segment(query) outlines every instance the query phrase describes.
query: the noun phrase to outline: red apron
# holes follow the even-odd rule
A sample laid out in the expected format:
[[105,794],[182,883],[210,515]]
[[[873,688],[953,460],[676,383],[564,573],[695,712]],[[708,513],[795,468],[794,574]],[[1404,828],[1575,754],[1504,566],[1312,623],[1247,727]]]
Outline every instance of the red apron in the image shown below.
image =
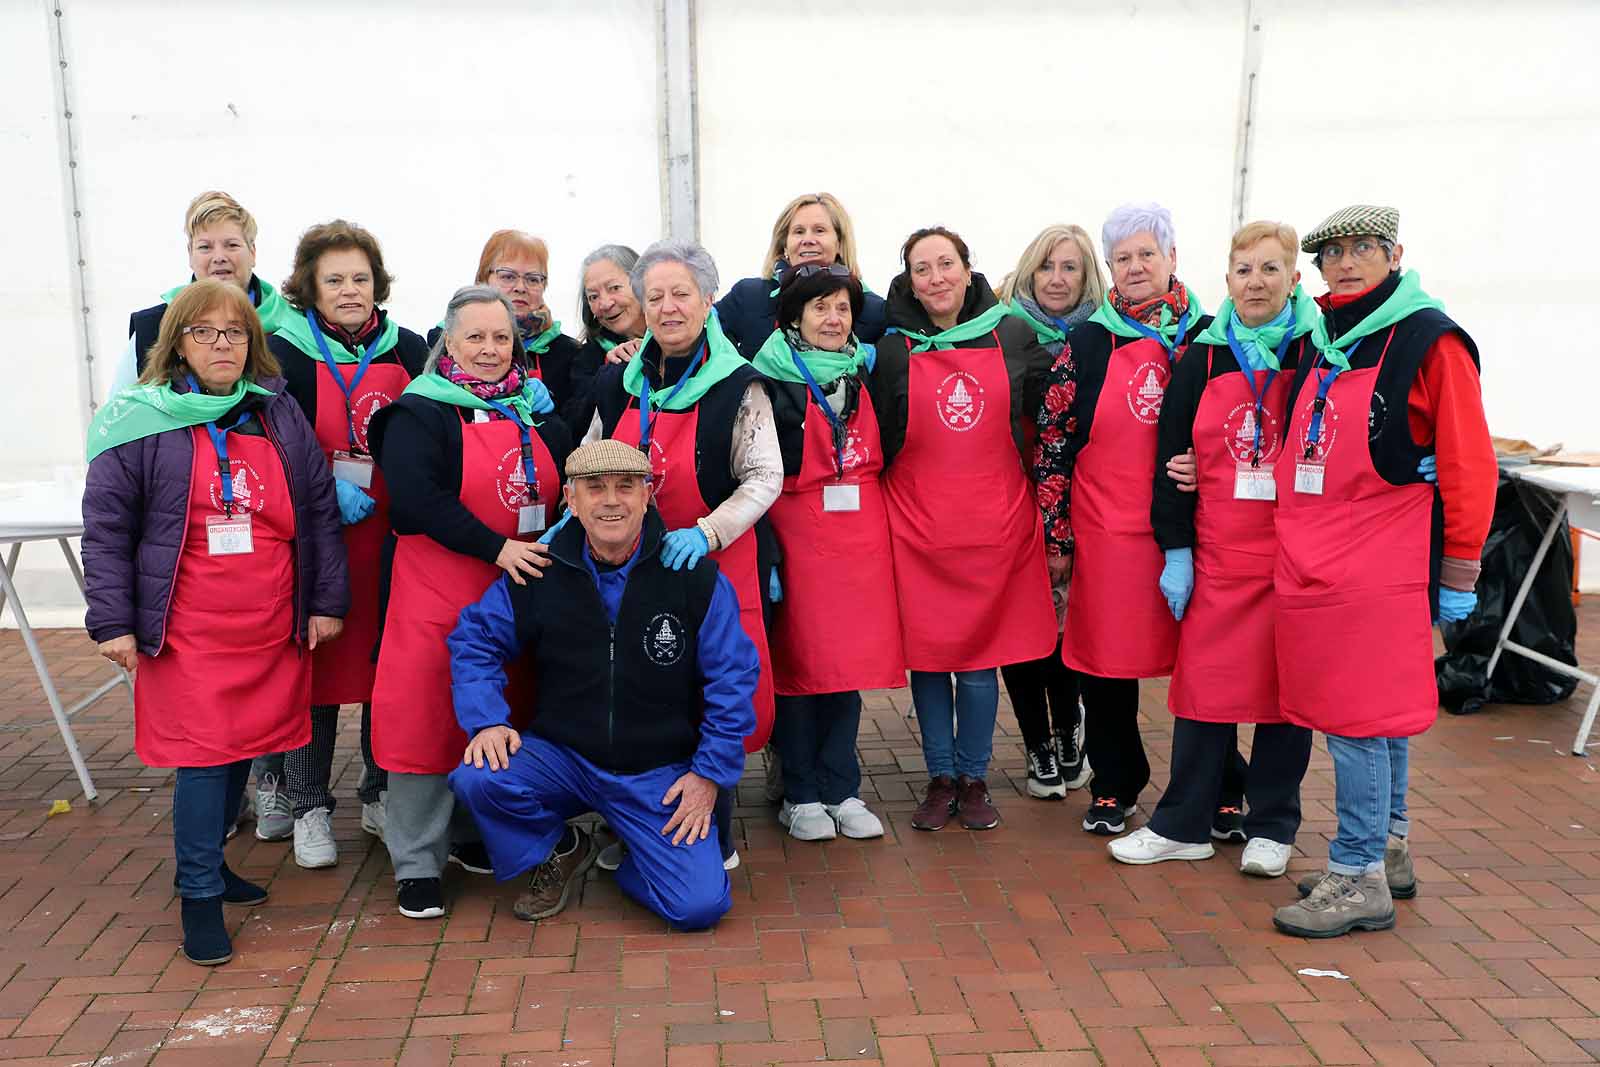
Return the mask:
[[1077,458],[1071,489],[1071,524],[1076,545],[1063,641],[1062,662],[1074,669],[1101,678],[1151,678],[1170,674],[1176,657],[1178,628],[1158,583],[1165,559],[1154,538],[1151,516],[1158,419],[1172,368],[1165,349],[1153,339],[1126,341],[1114,336],[1088,439]]
[[[800,473],[785,480],[783,492],[766,514],[783,551],[783,600],[776,606],[771,645],[775,691],[786,696],[905,687],[906,677],[889,550],[889,529],[880,483],[882,456],[878,424],[868,391],[861,389],[856,409],[847,422],[847,440],[841,456],[835,457],[832,424],[808,393]],[[855,486],[860,510],[825,510],[824,487],[830,485]],[[842,460],[843,477],[837,476],[836,459]]]
[[910,670],[936,672],[976,670],[1039,659],[1053,650],[1057,631],[1044,552],[1042,518],[1011,434],[1009,377],[997,337],[989,347],[921,351],[909,357],[906,441],[882,481],[888,515],[906,663]]
[[[446,642],[462,609],[478,599],[503,572],[498,566],[448,549],[423,533],[397,537],[385,625],[373,690],[372,747],[377,764],[390,772],[444,775],[459,765],[468,740],[457,721],[452,704],[449,653]],[[520,455],[520,434],[512,420],[463,423],[460,502],[495,533],[507,538],[534,540],[538,533],[517,534],[519,508],[529,501]],[[537,432],[530,436],[541,501],[552,521],[560,486],[559,471]],[[517,686],[519,674],[508,665],[507,674]],[[513,701],[514,711],[525,703]]]
[[1190,349],[1187,357],[1208,360],[1208,380],[1197,408],[1193,425],[1198,481],[1195,517],[1194,590],[1181,625],[1168,703],[1173,715],[1206,722],[1237,723],[1281,723],[1274,640],[1273,574],[1276,549],[1272,500],[1238,498],[1236,491],[1241,467],[1271,485],[1275,459],[1282,450],[1286,398],[1293,370],[1274,375],[1269,386],[1267,371],[1252,372],[1258,389],[1264,390],[1260,421],[1260,466],[1250,468],[1257,432],[1256,397],[1240,372],[1209,377],[1209,364],[1215,349]]
[[135,749],[144,764],[155,767],[215,766],[268,753],[295,749],[310,742],[310,661],[296,641],[294,507],[287,475],[275,444],[266,437],[229,433],[226,440],[233,485],[235,515],[250,514],[253,553],[215,556],[210,553],[207,517],[224,515],[216,449],[203,425],[191,428],[194,451],[186,525],[170,597],[164,643],[156,656],[140,655],[135,680]]
[[[702,498],[696,473],[695,450],[699,405],[682,412],[659,411],[652,421],[650,457],[653,469],[654,501],[668,530],[694,526],[697,519],[709,515],[713,509]],[[773,670],[764,622],[755,533],[752,528],[723,549],[709,554],[732,584],[739,604],[741,626],[757,648],[760,662],[760,677],[754,701],[757,724],[755,732],[743,739],[746,753],[762,749],[770,735],[774,713]],[[625,410],[611,436],[637,447],[641,438],[636,399]]]
[[1330,734],[1349,737],[1407,737],[1426,731],[1436,718],[1438,705],[1429,604],[1429,577],[1433,487],[1425,482],[1398,487],[1385,481],[1373,467],[1366,433],[1374,389],[1383,362],[1379,366],[1340,373],[1331,386],[1312,462],[1323,464],[1322,495],[1296,491],[1297,471],[1302,467],[1314,401],[1327,367],[1314,368],[1301,387],[1275,473],[1277,489],[1276,644],[1282,709],[1288,721]]
[[[340,639],[313,651],[312,704],[339,705],[370,701],[375,671],[371,653],[377,641],[381,551],[388,529],[389,497],[380,472],[374,464],[370,488],[363,490],[377,502],[369,517],[356,524],[341,526],[349,568],[350,607]],[[368,456],[367,432],[373,415],[399,397],[411,379],[406,369],[397,363],[370,364],[355,389],[347,419],[346,398],[325,362],[313,360],[317,377],[316,438],[331,463],[334,451],[352,451]],[[344,364],[338,369],[347,383],[354,376],[354,365]],[[351,431],[356,439],[352,450]]]

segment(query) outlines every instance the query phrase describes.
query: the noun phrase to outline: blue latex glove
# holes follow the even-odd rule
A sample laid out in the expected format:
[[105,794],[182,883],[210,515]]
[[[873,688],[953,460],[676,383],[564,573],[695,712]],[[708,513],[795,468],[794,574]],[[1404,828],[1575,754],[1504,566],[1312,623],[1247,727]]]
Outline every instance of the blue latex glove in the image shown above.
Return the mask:
[[353,525],[367,518],[375,508],[375,500],[355,484],[344,479],[335,478],[336,497],[343,524]]
[[1160,591],[1167,601],[1176,621],[1181,621],[1194,588],[1193,552],[1189,547],[1165,550],[1165,564],[1159,580]]
[[780,603],[784,597],[778,571],[775,567],[770,573],[769,582],[769,600],[773,603]]
[[1429,483],[1437,483],[1437,455],[1428,455],[1419,462],[1417,469],[1418,473],[1423,476],[1424,480]]
[[547,545],[551,543],[556,535],[561,529],[572,517],[572,512],[570,509],[564,513],[558,522],[549,528],[538,538],[537,543]]
[[535,379],[530,379],[525,388],[525,393],[529,399],[531,410],[536,414],[547,414],[555,410],[555,405],[548,390],[541,380]]
[[1436,622],[1458,622],[1464,620],[1471,614],[1477,603],[1476,592],[1466,592],[1441,586],[1439,592],[1439,612]]
[[661,558],[664,565],[673,570],[679,570],[687,566],[690,570],[708,553],[709,547],[706,537],[698,527],[691,526],[668,532],[664,537],[661,552]]

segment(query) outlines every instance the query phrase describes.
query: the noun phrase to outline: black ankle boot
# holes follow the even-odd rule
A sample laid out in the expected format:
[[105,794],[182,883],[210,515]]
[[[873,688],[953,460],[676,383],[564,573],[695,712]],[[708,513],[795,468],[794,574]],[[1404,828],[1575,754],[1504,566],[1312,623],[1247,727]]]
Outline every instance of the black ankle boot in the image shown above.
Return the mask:
[[243,878],[235,873],[224,863],[221,869],[221,873],[224,884],[224,890],[221,898],[224,903],[247,906],[260,904],[268,898],[268,890]]
[[222,895],[207,898],[185,899],[181,902],[181,918],[184,935],[183,952],[190,961],[200,966],[214,966],[226,963],[232,958],[232,945],[223,920]]

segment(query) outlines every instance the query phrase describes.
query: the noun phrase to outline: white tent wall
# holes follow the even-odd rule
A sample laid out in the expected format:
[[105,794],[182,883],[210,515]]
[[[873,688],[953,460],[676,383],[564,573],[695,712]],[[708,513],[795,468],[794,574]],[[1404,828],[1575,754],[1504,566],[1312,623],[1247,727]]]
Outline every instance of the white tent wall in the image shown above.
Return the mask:
[[[1097,236],[1104,214],[1123,199],[1159,198],[1177,218],[1180,274],[1214,308],[1234,217],[1243,71],[1255,67],[1245,215],[1281,218],[1304,230],[1335,207],[1360,199],[1399,206],[1407,261],[1480,343],[1490,424],[1498,434],[1595,448],[1600,362],[1591,330],[1600,266],[1585,250],[1588,196],[1600,155],[1600,77],[1585,47],[1600,34],[1600,6],[1581,0],[1527,2],[1356,0],[1334,9],[1313,0],[968,1],[514,0],[178,3],[174,0],[0,0],[0,185],[12,221],[0,267],[0,318],[10,343],[2,353],[0,481],[53,477],[81,467],[82,431],[126,341],[127,315],[185,277],[181,212],[198,189],[228,189],[259,217],[258,273],[281,281],[300,230],[339,215],[372,228],[397,279],[389,306],[403,324],[425,331],[472,268],[486,233],[505,225],[540,233],[552,246],[550,306],[575,333],[578,260],[599,242],[646,243],[663,231],[661,9],[693,5],[699,230],[729,283],[758,269],[775,212],[799,190],[829,189],[850,205],[869,285],[886,287],[905,233],[937,221],[965,234],[979,268],[997,285],[1034,231],[1050,221],[1077,221]],[[66,624],[82,617],[64,573],[25,573],[24,595],[63,606],[43,620]],[[87,338],[80,308],[69,174],[75,175],[82,224]],[[62,87],[70,94],[78,169],[67,171]],[[59,7],[68,63],[63,83],[52,28]],[[1600,550],[1590,550],[1585,585],[1600,588]],[[1310,292],[1321,285],[1303,256]]]

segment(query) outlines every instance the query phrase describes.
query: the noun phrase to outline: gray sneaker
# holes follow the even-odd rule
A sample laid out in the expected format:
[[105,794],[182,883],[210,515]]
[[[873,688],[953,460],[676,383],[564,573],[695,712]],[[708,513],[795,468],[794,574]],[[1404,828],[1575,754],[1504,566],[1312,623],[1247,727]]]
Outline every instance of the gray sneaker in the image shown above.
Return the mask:
[[294,833],[294,820],[292,808],[277,776],[267,772],[258,779],[255,797],[255,807],[257,819],[255,835],[261,841],[281,841],[291,838]]
[[[1384,857],[1384,870],[1391,898],[1406,900],[1414,898],[1417,893],[1417,884],[1406,838],[1390,835],[1387,842]],[[1323,877],[1322,871],[1304,876],[1297,884],[1299,895],[1306,898]]]
[[1395,925],[1395,911],[1385,878],[1377,872],[1358,877],[1330,872],[1324,875],[1305,899],[1278,909],[1273,920],[1277,929],[1287,934],[1308,938],[1332,938],[1357,930],[1386,930]]

